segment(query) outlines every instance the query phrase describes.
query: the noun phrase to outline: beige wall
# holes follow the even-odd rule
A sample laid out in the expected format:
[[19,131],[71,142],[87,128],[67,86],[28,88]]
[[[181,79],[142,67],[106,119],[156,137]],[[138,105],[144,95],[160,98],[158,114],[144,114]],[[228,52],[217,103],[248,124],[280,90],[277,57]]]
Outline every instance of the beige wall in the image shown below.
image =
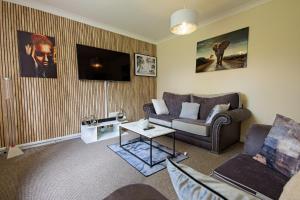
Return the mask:
[[[158,71],[157,96],[161,97],[163,91],[169,91],[179,93],[189,93],[204,94],[225,93],[233,91],[238,91],[242,93],[244,103],[253,113],[253,117],[243,124],[243,139],[246,129],[253,123],[264,123],[271,124],[277,112],[300,121],[300,64],[298,60],[300,57],[300,28],[299,24],[300,14],[299,10],[300,6],[300,1],[296,0],[274,0],[270,2],[236,15],[228,17],[222,20],[201,28],[196,32],[188,36],[178,37],[158,44],[157,50],[158,56]],[[244,69],[229,70],[223,71],[200,73],[195,73],[196,42],[245,27],[250,26],[248,53],[248,67]]]

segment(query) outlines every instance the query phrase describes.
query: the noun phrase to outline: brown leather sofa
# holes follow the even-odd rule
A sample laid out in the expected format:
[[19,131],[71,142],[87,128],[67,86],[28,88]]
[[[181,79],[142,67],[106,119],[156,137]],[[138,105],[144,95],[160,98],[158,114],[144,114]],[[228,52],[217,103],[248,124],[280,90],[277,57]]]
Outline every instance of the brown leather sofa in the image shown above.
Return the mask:
[[223,164],[214,170],[213,177],[217,178],[232,184],[237,187],[241,189],[245,190],[258,197],[262,199],[277,199],[279,198],[284,186],[288,182],[289,178],[278,172],[260,163],[252,158],[254,156],[259,153],[263,145],[264,141],[272,126],[266,125],[262,125],[256,124],[251,127],[248,131],[246,139],[244,148],[244,152],[227,161]]
[[[239,94],[237,93],[224,94],[207,97],[208,96],[197,96],[188,94],[186,95],[182,95],[165,92],[164,91],[163,98],[170,112],[168,115],[157,115],[152,103],[145,104],[143,108],[147,119],[148,117],[150,122],[175,129],[176,131],[176,139],[210,150],[215,153],[219,153],[226,148],[240,140],[240,134],[241,122],[249,118],[251,114],[249,110],[242,107]],[[193,102],[201,104],[197,120],[179,118],[181,107],[183,102]],[[204,123],[211,109],[218,104],[227,104],[230,103],[230,107],[229,111],[217,114],[210,124]]]

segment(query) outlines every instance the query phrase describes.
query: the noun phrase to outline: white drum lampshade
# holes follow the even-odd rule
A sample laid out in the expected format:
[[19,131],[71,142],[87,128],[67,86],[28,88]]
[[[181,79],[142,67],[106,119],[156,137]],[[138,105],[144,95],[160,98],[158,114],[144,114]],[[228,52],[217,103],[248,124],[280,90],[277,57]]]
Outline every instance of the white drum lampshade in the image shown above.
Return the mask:
[[197,29],[198,19],[198,15],[197,11],[190,9],[181,9],[176,11],[171,15],[170,22],[170,31],[175,34],[178,35],[184,35],[189,34],[193,32]]

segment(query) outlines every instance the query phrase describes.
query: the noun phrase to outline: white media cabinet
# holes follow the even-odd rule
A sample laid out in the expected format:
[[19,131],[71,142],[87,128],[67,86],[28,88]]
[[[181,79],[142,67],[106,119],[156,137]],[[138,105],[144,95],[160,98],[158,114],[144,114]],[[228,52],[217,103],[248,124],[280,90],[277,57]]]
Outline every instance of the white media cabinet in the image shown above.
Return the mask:
[[81,138],[86,144],[91,143],[116,137],[119,135],[119,125],[128,121],[124,121],[120,122],[116,120],[114,120],[112,121],[101,122],[94,125],[81,125]]

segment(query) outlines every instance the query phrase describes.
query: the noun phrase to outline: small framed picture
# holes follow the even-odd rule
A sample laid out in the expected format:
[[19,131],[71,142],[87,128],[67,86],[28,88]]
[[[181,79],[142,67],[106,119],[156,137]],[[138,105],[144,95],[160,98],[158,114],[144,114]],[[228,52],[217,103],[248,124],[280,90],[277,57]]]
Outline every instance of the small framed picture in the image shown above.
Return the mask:
[[156,57],[140,54],[135,54],[135,75],[140,76],[151,76],[156,77],[157,75],[157,61]]

